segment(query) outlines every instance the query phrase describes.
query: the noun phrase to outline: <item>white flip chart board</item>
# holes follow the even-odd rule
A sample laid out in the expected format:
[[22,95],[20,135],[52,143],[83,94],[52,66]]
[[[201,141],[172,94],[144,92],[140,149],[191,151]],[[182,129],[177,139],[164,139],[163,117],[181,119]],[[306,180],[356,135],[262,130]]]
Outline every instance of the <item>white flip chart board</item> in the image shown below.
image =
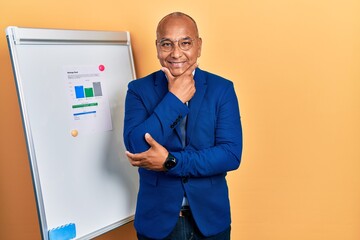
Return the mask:
[[136,169],[131,166],[126,158],[122,135],[123,130],[124,102],[128,82],[135,78],[135,73],[129,32],[67,30],[8,27],[6,31],[22,115],[38,210],[42,237],[46,240],[71,238],[80,239],[90,239],[133,220],[138,186],[138,177]]

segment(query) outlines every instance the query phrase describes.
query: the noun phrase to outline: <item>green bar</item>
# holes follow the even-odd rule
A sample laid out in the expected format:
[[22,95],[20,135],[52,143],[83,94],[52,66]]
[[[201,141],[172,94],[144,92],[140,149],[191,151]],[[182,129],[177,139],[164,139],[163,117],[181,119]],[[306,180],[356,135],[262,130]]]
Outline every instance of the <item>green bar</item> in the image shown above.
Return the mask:
[[87,107],[98,106],[98,103],[89,103],[85,104],[73,105],[72,108],[80,108]]
[[93,88],[85,88],[85,95],[88,99],[88,97],[93,97],[94,95],[94,93]]

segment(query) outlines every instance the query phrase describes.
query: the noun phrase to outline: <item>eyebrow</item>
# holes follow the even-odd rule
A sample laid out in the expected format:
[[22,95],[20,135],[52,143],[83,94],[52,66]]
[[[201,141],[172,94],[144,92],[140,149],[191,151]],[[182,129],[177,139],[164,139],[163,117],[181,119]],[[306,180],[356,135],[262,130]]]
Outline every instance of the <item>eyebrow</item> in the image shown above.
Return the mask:
[[159,40],[159,42],[168,41],[177,42],[175,41],[184,40],[193,39],[191,37],[187,36],[188,37],[181,38],[177,40],[173,41],[172,39],[168,38],[163,38]]

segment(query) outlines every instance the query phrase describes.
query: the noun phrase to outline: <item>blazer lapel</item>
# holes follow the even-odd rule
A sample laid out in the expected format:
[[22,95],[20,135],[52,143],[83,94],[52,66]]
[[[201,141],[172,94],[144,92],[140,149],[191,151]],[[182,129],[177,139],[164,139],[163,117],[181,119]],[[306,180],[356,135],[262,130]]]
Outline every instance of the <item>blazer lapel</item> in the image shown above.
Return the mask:
[[191,140],[191,136],[194,131],[193,131],[200,108],[205,95],[207,86],[206,79],[205,75],[204,75],[203,71],[198,68],[197,67],[194,78],[196,90],[195,94],[189,103],[189,112],[187,120],[186,136],[187,140],[186,143],[188,144]]
[[167,92],[168,90],[168,86],[166,77],[164,73],[161,70],[157,72],[156,73],[154,81],[155,90],[160,100],[161,99],[162,99]]

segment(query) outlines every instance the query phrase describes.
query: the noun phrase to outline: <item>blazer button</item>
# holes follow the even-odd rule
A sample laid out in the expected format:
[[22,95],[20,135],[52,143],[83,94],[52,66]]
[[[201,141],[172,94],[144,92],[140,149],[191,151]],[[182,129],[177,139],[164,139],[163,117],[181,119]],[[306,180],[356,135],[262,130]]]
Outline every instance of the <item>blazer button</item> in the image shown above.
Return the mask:
[[183,177],[182,180],[183,183],[187,183],[188,181],[188,177]]

